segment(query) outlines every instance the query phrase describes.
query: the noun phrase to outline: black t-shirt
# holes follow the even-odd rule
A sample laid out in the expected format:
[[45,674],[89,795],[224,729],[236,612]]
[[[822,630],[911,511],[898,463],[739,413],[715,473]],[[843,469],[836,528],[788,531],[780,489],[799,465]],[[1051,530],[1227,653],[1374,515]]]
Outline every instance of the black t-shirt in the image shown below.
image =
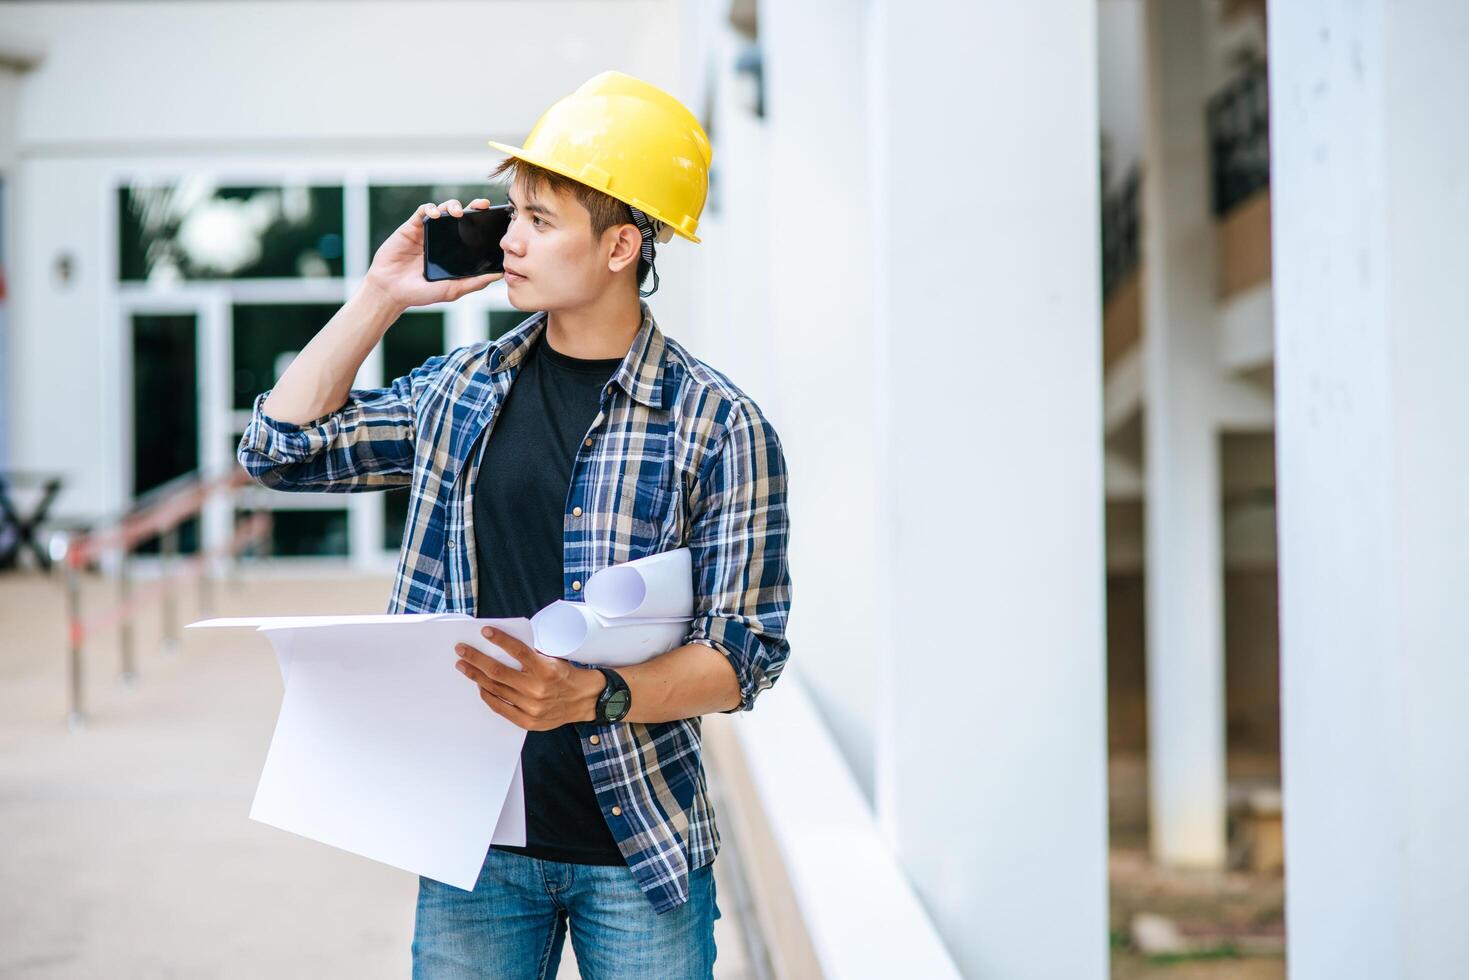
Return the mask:
[[[601,392],[623,359],[586,360],[568,357],[551,348],[543,333],[527,352],[489,436],[475,486],[472,519],[477,558],[477,617],[528,617],[563,595],[563,522],[575,456],[599,410]],[[493,845],[500,850],[569,863],[608,865],[626,864],[596,801],[576,724],[568,724],[547,732],[528,731],[521,758],[526,798],[527,847]]]

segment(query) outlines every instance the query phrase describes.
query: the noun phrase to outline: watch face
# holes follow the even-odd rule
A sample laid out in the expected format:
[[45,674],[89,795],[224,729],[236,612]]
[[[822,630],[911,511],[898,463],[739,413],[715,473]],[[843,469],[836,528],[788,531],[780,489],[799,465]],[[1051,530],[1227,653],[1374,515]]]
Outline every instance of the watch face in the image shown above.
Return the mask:
[[619,719],[628,711],[630,698],[629,693],[625,690],[618,690],[611,694],[605,702],[605,713],[607,717],[613,720]]

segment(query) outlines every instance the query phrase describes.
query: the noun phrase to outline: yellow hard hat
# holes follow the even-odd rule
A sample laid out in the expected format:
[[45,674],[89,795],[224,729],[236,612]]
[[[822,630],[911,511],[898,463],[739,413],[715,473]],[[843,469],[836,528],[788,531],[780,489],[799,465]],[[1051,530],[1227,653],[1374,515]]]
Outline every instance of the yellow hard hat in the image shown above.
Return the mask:
[[488,140],[490,146],[510,156],[587,185],[640,210],[693,243],[701,241],[695,234],[707,194],[712,151],[709,139],[695,116],[679,101],[661,89],[620,72],[608,71],[593,77],[568,96],[555,103],[540,117],[521,148]]

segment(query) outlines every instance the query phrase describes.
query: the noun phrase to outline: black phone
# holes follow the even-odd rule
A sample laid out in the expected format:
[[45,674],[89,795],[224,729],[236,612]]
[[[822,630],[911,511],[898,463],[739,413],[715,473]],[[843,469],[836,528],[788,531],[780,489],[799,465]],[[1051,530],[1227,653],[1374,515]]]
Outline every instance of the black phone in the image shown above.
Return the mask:
[[458,219],[444,210],[439,218],[424,217],[424,279],[434,281],[472,277],[503,271],[504,255],[499,243],[508,230],[511,221],[509,204],[482,209],[466,209]]

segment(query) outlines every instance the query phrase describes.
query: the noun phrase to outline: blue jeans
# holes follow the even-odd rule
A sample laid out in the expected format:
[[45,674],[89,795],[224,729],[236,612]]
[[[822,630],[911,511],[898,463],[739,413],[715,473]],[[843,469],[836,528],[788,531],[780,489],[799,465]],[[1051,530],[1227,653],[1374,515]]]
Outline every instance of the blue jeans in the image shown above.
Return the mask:
[[467,891],[420,876],[412,954],[414,980],[555,978],[568,925],[579,969],[586,980],[710,979],[716,954],[712,923],[721,916],[716,903],[712,863],[689,873],[690,900],[662,914],[656,914],[627,867],[569,864],[508,853],[490,848],[473,891]]

